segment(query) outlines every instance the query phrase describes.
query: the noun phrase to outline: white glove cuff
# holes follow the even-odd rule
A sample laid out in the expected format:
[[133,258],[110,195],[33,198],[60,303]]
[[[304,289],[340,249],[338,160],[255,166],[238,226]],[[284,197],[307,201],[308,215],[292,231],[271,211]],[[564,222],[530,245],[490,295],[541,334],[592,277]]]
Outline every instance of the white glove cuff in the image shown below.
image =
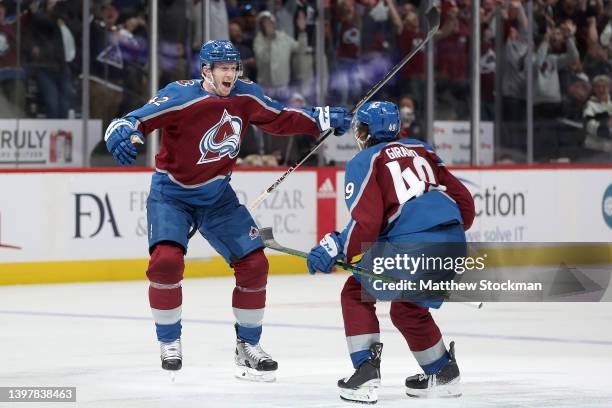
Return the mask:
[[321,239],[320,244],[325,250],[332,258],[338,255],[339,251],[339,250],[335,241],[331,236],[330,234],[327,234]]
[[318,115],[317,121],[321,132],[325,132],[327,130],[331,127],[330,116],[329,106],[324,106],[326,107],[320,107],[316,108]]
[[104,140],[107,141],[111,134],[120,127],[123,126],[127,126],[131,129],[136,129],[133,123],[125,119],[119,119],[112,121],[106,131],[104,136]]

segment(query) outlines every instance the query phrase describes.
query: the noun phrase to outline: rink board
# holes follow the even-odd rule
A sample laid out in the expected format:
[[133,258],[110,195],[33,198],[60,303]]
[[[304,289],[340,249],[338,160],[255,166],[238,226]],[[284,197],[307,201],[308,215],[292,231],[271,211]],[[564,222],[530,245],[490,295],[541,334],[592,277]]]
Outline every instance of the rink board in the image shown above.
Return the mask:
[[[48,283],[107,281],[141,280],[146,278],[148,259],[91,260],[73,261],[27,262],[0,264],[0,285]],[[199,278],[225,276],[233,276],[233,271],[223,259],[217,256],[207,260],[186,260],[184,278]],[[269,268],[269,274],[294,274],[303,273],[306,269],[305,260],[295,257],[272,255],[268,254]]]
[[[151,174],[151,169],[134,169],[127,171],[113,169],[101,171],[3,171],[0,177],[0,284],[144,279],[148,254],[147,245],[146,200]],[[478,242],[541,242],[544,246],[537,251],[544,259],[566,249],[547,246],[543,243],[580,243],[573,250],[584,258],[585,243],[608,243],[612,241],[612,166],[591,168],[573,167],[459,169],[454,172],[466,185],[474,197],[478,216],[468,234],[468,240]],[[306,251],[314,245],[322,234],[334,229],[342,230],[348,219],[343,190],[344,170],[332,168],[309,168],[292,174],[265,203],[252,213],[259,226],[273,226],[277,240],[286,246]],[[198,233],[190,242],[186,263],[186,277],[198,277],[231,275],[232,271]],[[232,184],[241,202],[250,203],[273,181],[283,173],[278,169],[237,170],[232,177]],[[304,260],[270,252],[270,274],[306,273]]]

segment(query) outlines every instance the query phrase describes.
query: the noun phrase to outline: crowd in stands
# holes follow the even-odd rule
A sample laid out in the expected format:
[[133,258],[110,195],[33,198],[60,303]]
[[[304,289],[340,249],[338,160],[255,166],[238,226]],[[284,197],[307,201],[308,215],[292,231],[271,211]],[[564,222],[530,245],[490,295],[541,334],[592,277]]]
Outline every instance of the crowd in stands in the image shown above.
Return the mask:
[[[525,153],[526,113],[526,72],[533,71],[536,157],[543,161],[586,151],[612,152],[610,82],[612,67],[612,0],[533,0],[534,30],[529,34],[525,2],[520,0],[481,0],[481,118],[485,121],[502,120],[501,149],[509,160],[522,161]],[[317,104],[317,67],[323,72],[325,103],[350,107],[403,56],[425,39],[420,19],[424,5],[417,0],[330,0],[324,10],[317,10],[316,0],[210,0],[210,38],[229,39],[240,48],[245,76],[259,83],[267,95],[294,106],[308,107]],[[80,89],[82,81],[82,2],[78,0],[22,0],[17,8],[17,0],[0,0],[0,117],[68,118],[81,115]],[[90,117],[102,119],[104,127],[111,119],[146,103],[148,96],[148,43],[147,0],[92,0],[92,18],[90,26]],[[435,120],[470,120],[470,48],[471,0],[438,0],[434,3],[441,11],[441,26],[435,37]],[[198,52],[204,38],[202,0],[159,0],[159,87],[180,79],[199,77]],[[400,136],[424,138],[425,54],[421,51],[376,97],[394,100],[400,107],[403,125]],[[297,139],[288,145],[290,138],[280,143],[252,128],[253,140],[243,147],[243,156],[269,154],[279,163],[287,163],[309,149],[313,141]],[[315,57],[317,13],[325,13],[325,51],[322,59]],[[495,75],[501,76],[502,118],[495,118]],[[528,38],[534,41],[533,61],[526,60]]]

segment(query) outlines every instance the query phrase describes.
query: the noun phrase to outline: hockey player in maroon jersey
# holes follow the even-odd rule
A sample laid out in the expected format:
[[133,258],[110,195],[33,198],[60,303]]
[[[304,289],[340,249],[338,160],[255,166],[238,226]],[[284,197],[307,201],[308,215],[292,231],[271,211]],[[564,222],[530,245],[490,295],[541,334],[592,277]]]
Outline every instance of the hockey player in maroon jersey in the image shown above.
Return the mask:
[[250,123],[276,135],[308,134],[317,137],[328,128],[334,128],[338,136],[350,127],[350,117],[343,108],[316,108],[312,111],[288,108],[265,96],[257,84],[240,78],[241,64],[239,51],[231,42],[214,40],[203,44],[200,54],[202,79],[177,81],[160,90],[146,105],[112,122],[104,134],[108,149],[121,164],[132,164],[137,154],[132,143],[143,143],[145,135],[156,129],[161,129],[161,143],[147,203],[148,234],[150,258],[147,273],[149,281],[149,300],[161,349],[162,369],[179,370],[182,366],[181,331],[182,278],[190,228],[195,227],[234,269],[236,282],[232,299],[237,339],[235,353],[236,377],[258,381],[274,381],[278,364],[260,346],[265,303],[268,264],[255,222],[245,207],[240,204],[229,182],[242,140]]
[[[345,199],[352,219],[341,233],[333,232],[327,234],[309,254],[307,261],[310,272],[330,272],[336,259],[350,261],[365,250],[364,259],[374,247],[363,248],[372,243],[390,248],[391,257],[403,243],[455,243],[463,251],[465,247],[465,231],[471,226],[475,215],[473,200],[467,189],[449,172],[430,146],[416,139],[397,139],[401,121],[397,106],[389,102],[368,102],[359,109],[353,118],[352,126],[362,151],[347,163],[345,179]],[[392,301],[390,313],[392,322],[405,338],[411,351],[425,373],[406,378],[406,391],[409,396],[419,397],[438,396],[458,396],[459,371],[455,358],[453,342],[446,348],[440,331],[429,311],[429,307],[440,307],[441,301],[396,300]],[[345,330],[350,356],[356,371],[352,376],[338,381],[341,399],[372,403],[377,401],[376,389],[380,383],[380,360],[382,351],[379,324],[375,311],[376,296],[361,289],[372,283],[353,275],[347,279],[341,294],[341,301]]]

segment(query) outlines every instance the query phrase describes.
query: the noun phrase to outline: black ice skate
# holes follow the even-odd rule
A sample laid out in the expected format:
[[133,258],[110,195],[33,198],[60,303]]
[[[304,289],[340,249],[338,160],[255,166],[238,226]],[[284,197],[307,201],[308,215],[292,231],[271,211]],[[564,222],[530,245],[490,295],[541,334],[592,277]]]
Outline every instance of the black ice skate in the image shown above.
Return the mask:
[[460,372],[455,357],[454,342],[451,342],[449,348],[450,360],[448,364],[435,374],[430,375],[422,374],[415,375],[407,378],[405,382],[406,388],[406,394],[411,397],[423,398],[450,397],[457,397],[461,396],[460,385]]
[[359,367],[351,377],[338,380],[338,385],[340,393],[340,398],[346,401],[371,404],[375,404],[378,398],[376,389],[380,386],[381,375],[380,372],[380,363],[383,343],[375,343],[370,348],[370,357],[363,363]]
[[271,358],[271,356],[264,351],[259,344],[252,345],[240,339],[237,339],[235,354],[236,371],[235,376],[240,379],[252,381],[265,382],[272,382],[276,380],[276,371],[278,367],[278,363]]
[[160,355],[162,368],[169,371],[171,376],[172,381],[174,381],[174,373],[182,368],[182,351],[181,342],[180,338],[172,342],[166,343],[164,342],[160,342]]

